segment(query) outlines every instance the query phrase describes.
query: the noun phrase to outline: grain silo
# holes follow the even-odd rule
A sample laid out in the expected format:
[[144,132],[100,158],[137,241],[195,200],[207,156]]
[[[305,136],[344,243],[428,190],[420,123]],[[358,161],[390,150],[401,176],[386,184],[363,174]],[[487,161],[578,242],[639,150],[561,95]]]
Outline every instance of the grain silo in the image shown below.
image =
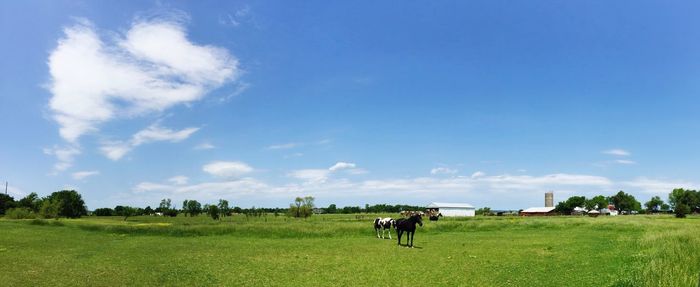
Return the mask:
[[553,196],[553,192],[550,191],[545,193],[545,207],[554,207],[553,201],[554,203]]

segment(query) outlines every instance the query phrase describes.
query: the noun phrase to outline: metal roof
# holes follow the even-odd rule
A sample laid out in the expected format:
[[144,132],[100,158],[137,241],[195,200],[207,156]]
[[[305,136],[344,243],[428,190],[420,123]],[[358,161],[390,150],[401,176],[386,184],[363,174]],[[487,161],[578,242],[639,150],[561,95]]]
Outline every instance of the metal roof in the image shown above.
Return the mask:
[[522,212],[531,213],[547,213],[552,211],[556,208],[554,207],[532,207],[522,211]]
[[464,203],[445,203],[433,202],[426,206],[428,208],[475,208],[472,205]]

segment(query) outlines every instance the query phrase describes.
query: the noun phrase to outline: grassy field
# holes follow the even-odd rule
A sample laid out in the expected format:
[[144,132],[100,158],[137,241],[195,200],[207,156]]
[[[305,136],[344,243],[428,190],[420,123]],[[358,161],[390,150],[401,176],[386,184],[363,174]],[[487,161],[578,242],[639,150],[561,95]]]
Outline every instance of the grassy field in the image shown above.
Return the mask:
[[576,217],[529,218],[511,217],[482,217],[428,222],[416,232],[415,248],[398,247],[395,240],[376,239],[371,222],[376,215],[317,215],[305,220],[270,216],[247,219],[240,215],[217,222],[203,216],[193,218],[135,217],[123,222],[120,218],[87,218],[72,220],[0,220],[0,286],[211,286],[383,286],[416,285],[449,286],[459,285],[482,286],[698,286],[700,270],[700,218],[677,219],[667,216],[625,216],[598,218]]

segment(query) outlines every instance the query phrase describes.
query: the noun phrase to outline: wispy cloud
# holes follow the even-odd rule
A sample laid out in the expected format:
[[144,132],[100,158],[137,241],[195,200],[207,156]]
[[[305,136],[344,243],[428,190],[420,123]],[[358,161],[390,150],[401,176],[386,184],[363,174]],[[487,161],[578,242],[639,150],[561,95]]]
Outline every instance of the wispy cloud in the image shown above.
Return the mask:
[[610,155],[619,156],[630,156],[631,154],[631,153],[623,149],[609,149],[611,150],[606,150],[602,152],[602,153]]
[[618,160],[613,161],[618,164],[631,165],[636,164],[636,162],[631,160],[618,159]]
[[431,169],[430,174],[434,175],[438,175],[442,174],[443,175],[455,174],[459,171],[458,170],[449,168],[447,167],[438,167]]
[[184,185],[188,183],[189,179],[187,176],[179,175],[180,176],[175,176],[168,179],[167,181],[173,184],[178,185]]
[[250,166],[244,162],[236,161],[217,161],[209,163],[203,166],[202,170],[212,175],[219,177],[239,177],[246,174],[253,172],[255,170]]
[[81,180],[91,176],[98,175],[100,174],[100,172],[95,170],[91,171],[81,171],[72,173],[72,175],[73,179],[77,180]]
[[305,169],[293,171],[287,175],[291,177],[299,179],[306,181],[310,183],[322,183],[326,181],[332,173],[337,173],[342,171],[346,171],[347,173],[355,175],[368,173],[363,169],[357,168],[356,163],[344,162],[338,162],[330,167],[326,169]]
[[208,142],[204,142],[199,144],[194,147],[195,150],[205,150],[217,148],[214,145]]
[[54,164],[53,169],[54,174],[58,172],[63,171],[69,168],[73,165],[74,158],[81,153],[80,149],[78,147],[71,145],[66,146],[62,147],[55,146],[51,148],[44,148],[43,151],[45,154],[55,156],[57,159],[57,163]]
[[275,150],[284,149],[289,149],[297,147],[301,145],[300,143],[290,142],[291,143],[277,144],[268,146],[267,149]]
[[141,145],[153,142],[161,141],[178,142],[188,138],[200,128],[193,127],[187,128],[177,131],[167,128],[161,127],[158,123],[154,123],[145,129],[140,131],[133,135],[129,141],[113,141],[103,142],[100,149],[105,156],[113,160],[119,160],[134,148]]

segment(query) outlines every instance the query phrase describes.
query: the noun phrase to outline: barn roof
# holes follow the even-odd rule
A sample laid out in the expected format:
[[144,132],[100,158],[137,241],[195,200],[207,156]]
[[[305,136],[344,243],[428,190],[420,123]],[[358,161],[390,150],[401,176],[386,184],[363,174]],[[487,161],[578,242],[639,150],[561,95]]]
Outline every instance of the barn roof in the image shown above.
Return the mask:
[[427,204],[427,208],[473,208],[475,207],[471,205],[466,203],[445,203],[433,202],[428,205]]
[[554,207],[532,207],[522,211],[522,212],[527,213],[547,213],[552,211],[556,208]]

